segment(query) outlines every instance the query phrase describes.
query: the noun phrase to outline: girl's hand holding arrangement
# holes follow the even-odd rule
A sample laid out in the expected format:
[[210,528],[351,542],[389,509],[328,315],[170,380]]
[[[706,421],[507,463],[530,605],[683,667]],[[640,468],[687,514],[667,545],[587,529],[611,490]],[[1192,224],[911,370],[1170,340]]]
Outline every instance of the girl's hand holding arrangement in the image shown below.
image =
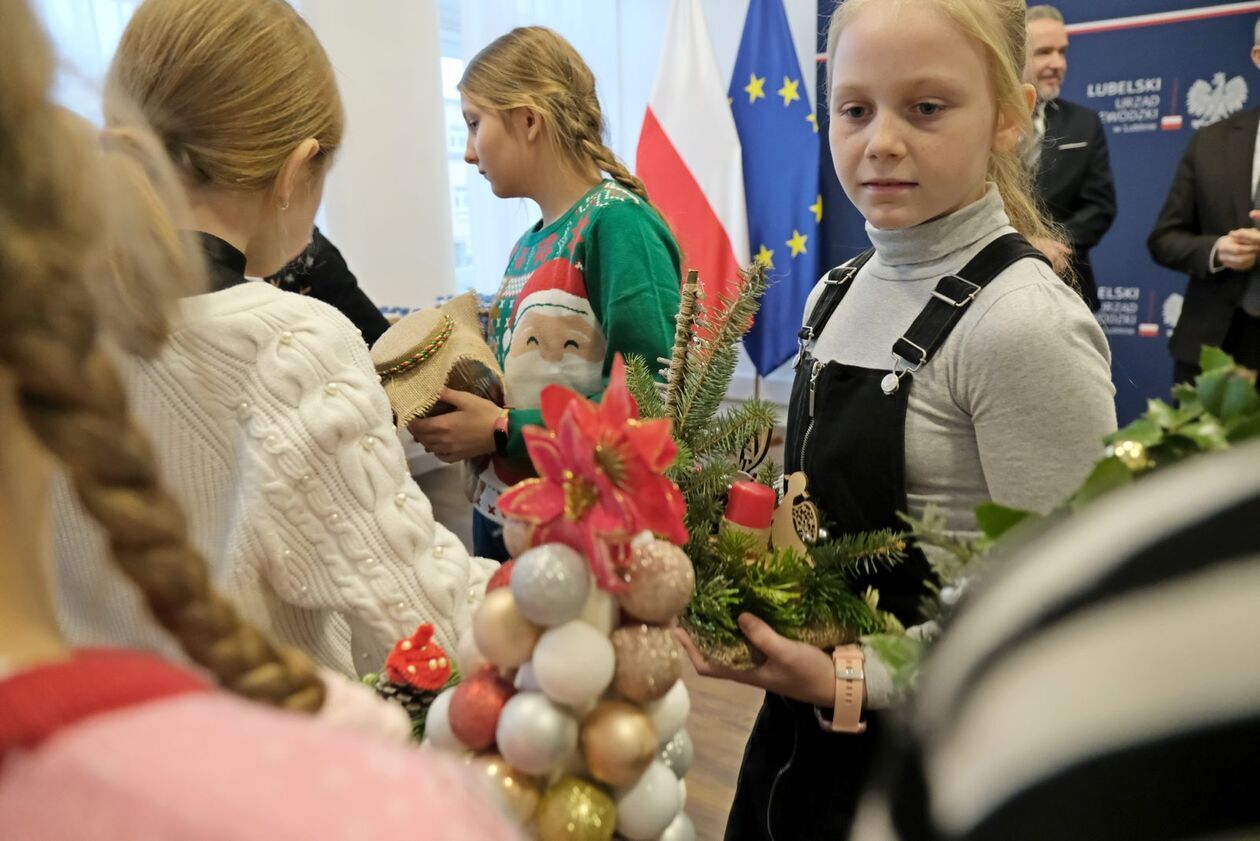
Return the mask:
[[444,462],[453,463],[495,452],[494,425],[503,410],[492,401],[465,391],[444,389],[441,394],[441,400],[455,407],[453,411],[433,417],[415,419],[408,424],[408,428],[415,440]]
[[808,644],[783,637],[763,621],[750,613],[743,613],[738,618],[740,629],[751,644],[765,655],[765,662],[749,670],[735,670],[709,661],[683,629],[675,628],[675,634],[698,673],[703,676],[730,680],[743,683],[822,708],[831,708],[835,700],[836,687],[835,668],[831,657],[823,651]]

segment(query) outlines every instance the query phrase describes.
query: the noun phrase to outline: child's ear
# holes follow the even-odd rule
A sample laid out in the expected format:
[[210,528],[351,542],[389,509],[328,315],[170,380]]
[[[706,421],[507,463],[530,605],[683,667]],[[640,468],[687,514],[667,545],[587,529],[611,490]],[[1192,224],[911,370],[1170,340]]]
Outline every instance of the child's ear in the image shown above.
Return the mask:
[[535,140],[540,136],[542,127],[541,115],[533,109],[528,107],[522,107],[522,120],[525,131],[526,138],[531,141]]
[[1029,84],[1025,84],[1020,87],[1026,110],[1020,119],[1013,119],[1011,115],[1004,111],[999,112],[994,136],[993,147],[994,152],[1003,153],[1008,152],[1019,143],[1023,130],[1027,114],[1031,114],[1036,105],[1036,88]]

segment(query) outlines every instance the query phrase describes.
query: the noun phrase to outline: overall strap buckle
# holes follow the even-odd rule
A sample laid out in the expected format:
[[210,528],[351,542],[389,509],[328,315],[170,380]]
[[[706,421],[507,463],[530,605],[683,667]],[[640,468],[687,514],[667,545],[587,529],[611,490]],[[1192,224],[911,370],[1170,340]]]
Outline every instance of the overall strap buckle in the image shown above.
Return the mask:
[[983,287],[978,284],[956,275],[947,275],[942,278],[932,293],[933,297],[955,308],[962,308],[972,303]]

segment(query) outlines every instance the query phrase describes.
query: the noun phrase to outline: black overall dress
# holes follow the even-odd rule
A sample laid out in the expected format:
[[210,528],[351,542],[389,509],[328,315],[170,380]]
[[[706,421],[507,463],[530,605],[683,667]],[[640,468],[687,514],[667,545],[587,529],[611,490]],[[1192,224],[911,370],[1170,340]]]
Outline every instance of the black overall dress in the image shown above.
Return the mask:
[[[913,374],[931,359],[982,289],[1012,263],[1027,257],[1048,261],[1019,234],[1006,234],[989,244],[956,274],[940,279],[927,305],[891,350],[892,370],[871,369],[813,359],[811,347],[850,288],[852,280],[873,252],[865,252],[848,265],[832,270],[800,336],[801,350],[790,401],[786,443],[786,472],[805,471],[809,492],[834,534],[905,527],[896,515],[907,510],[905,479],[905,421]],[[747,744],[725,836],[726,841],[797,841],[846,838],[883,726],[878,712],[866,712],[867,732],[859,735],[829,733],[820,727],[813,707],[768,692]],[[858,586],[879,589],[879,607],[896,615],[907,627],[921,621],[921,604],[933,573],[921,552],[912,547],[901,566],[860,579]]]

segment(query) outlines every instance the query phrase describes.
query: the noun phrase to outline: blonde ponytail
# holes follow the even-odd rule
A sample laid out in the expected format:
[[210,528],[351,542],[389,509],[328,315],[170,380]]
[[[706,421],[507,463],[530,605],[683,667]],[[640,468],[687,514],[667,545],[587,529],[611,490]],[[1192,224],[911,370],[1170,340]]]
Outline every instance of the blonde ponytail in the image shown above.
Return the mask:
[[470,61],[459,83],[459,90],[474,103],[493,111],[505,111],[526,106],[541,115],[549,138],[563,158],[579,168],[591,163],[650,205],[645,186],[616,156],[604,141],[605,127],[593,74],[578,52],[560,34],[543,27],[519,27],[491,42]]

